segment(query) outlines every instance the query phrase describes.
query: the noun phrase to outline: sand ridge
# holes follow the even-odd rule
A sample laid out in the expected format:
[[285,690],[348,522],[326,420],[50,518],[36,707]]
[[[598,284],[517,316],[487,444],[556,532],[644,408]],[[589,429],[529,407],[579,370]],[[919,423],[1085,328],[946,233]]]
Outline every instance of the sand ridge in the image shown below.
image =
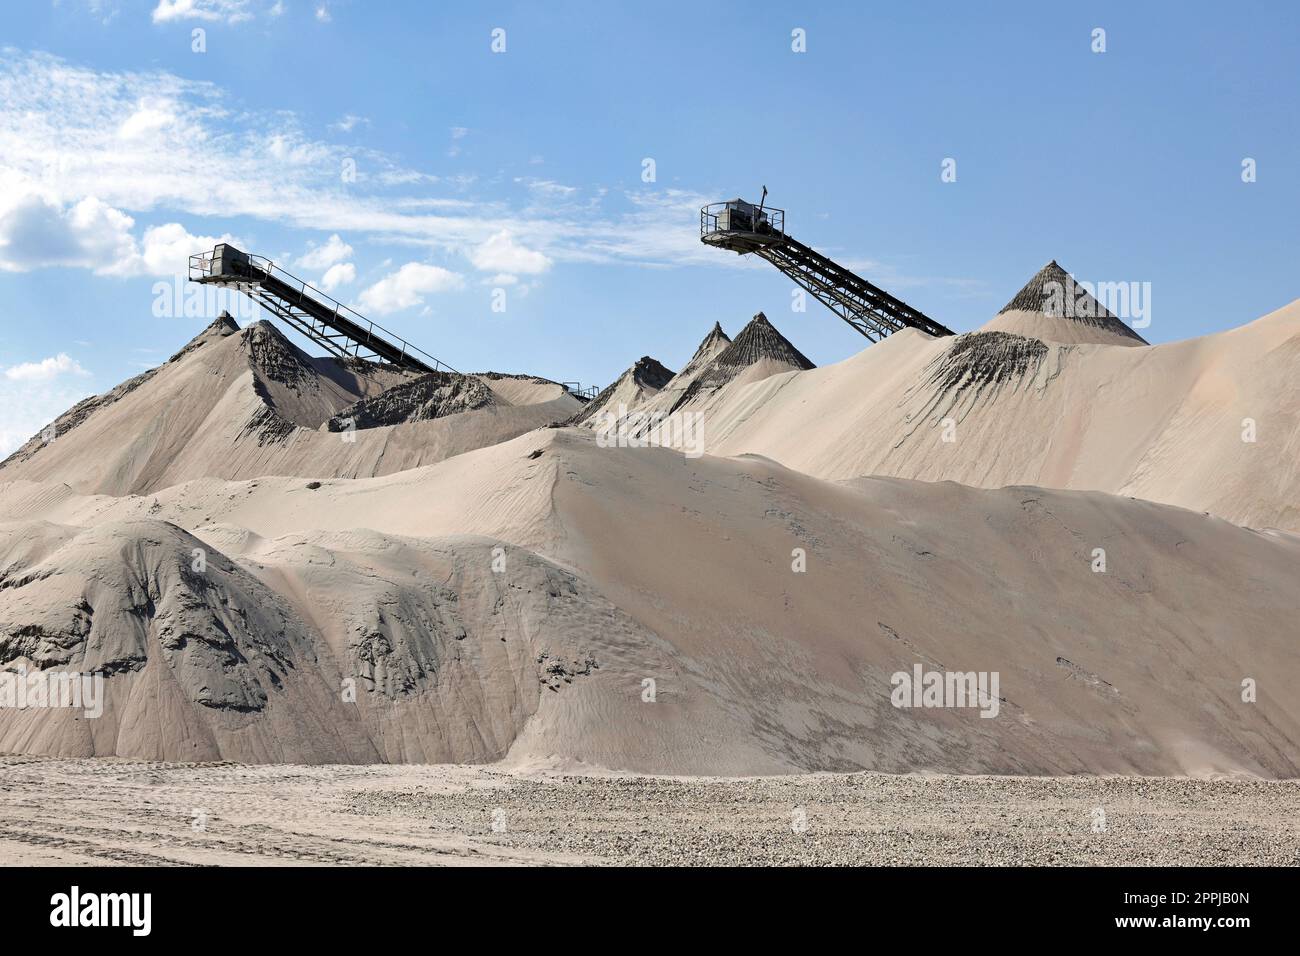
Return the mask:
[[[551,429],[399,475],[307,486],[292,479],[189,483],[145,499],[31,495],[32,484],[0,487],[0,514],[24,513],[6,528],[16,553],[3,564],[23,568],[39,556],[22,550],[35,522],[120,528],[145,515],[163,527],[181,526],[272,590],[337,674],[371,676],[375,633],[402,674],[416,676],[438,646],[481,655],[494,641],[528,648],[506,672],[517,685],[546,682],[544,651],[558,653],[576,696],[527,698],[492,746],[451,743],[442,760],[551,756],[640,771],[741,773],[854,768],[1008,773],[1105,772],[1295,774],[1300,717],[1281,689],[1295,663],[1289,650],[1300,542],[1292,535],[1264,535],[1182,509],[1097,494],[1014,487],[995,491],[883,478],[827,483],[758,457],[687,459],[670,449],[602,449],[585,429]],[[988,721],[966,711],[896,711],[889,703],[889,676],[916,663],[1002,673],[1006,720]],[[30,602],[13,603],[29,585],[8,592],[6,628],[21,627],[46,610],[92,600],[84,574],[48,552],[43,559],[59,570]],[[420,734],[372,734],[388,760],[429,759]],[[536,624],[483,598],[484,593],[540,602]],[[424,689],[416,679],[408,714],[448,703],[441,684]],[[417,570],[451,547],[457,567],[426,580]],[[1241,703],[1241,680],[1260,675],[1266,707]],[[474,692],[486,709],[472,724],[502,719],[498,698]],[[1107,574],[1089,568],[1096,546],[1108,550]],[[492,548],[506,548],[506,571],[491,572]],[[808,571],[791,571],[795,548],[805,551]],[[657,689],[652,705],[641,698],[647,677]],[[501,669],[484,661],[477,682]],[[589,656],[600,666],[575,679]],[[433,622],[449,612],[447,637]]]

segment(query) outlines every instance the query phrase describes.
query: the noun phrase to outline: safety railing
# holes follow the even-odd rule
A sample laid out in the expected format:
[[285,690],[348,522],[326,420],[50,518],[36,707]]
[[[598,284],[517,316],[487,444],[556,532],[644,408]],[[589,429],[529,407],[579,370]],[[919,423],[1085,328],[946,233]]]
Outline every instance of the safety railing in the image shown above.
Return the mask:
[[[247,276],[242,269],[231,272],[216,272],[217,257],[214,251],[189,256],[189,278],[193,281],[214,281],[237,285],[263,285],[269,278],[296,294],[300,301],[314,304],[318,308],[305,310],[314,318],[327,324],[329,320],[324,313],[332,314],[336,319],[341,317],[364,332],[373,339],[399,348],[403,355],[411,355],[434,370],[459,374],[452,368],[393,332],[370,320],[328,294],[277,266],[266,257],[244,253],[232,260],[232,265],[241,266],[247,263]],[[277,290],[280,297],[288,299]]]
[[717,233],[745,232],[766,235],[773,234],[784,235],[784,210],[771,207],[760,209],[747,203],[739,204],[735,201],[708,204],[700,209],[700,229],[702,237]]

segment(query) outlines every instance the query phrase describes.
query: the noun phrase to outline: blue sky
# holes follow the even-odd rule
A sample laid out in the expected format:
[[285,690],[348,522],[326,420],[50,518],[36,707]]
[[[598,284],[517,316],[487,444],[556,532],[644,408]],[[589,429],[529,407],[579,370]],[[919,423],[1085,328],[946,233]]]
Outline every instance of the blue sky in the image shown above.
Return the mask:
[[[65,0],[9,6],[0,45],[0,452],[10,450],[69,404],[165,359],[205,324],[204,316],[159,314],[158,294],[191,253],[225,236],[315,282],[329,278],[334,294],[459,370],[520,371],[604,385],[643,353],[678,368],[716,319],[733,335],[760,309],[819,365],[842,360],[868,343],[817,303],[792,313],[789,281],[771,267],[705,248],[696,239],[700,203],[770,189],[769,202],[786,209],[788,231],[960,332],[981,326],[1043,264],[1053,257],[1083,281],[1151,283],[1149,341],[1182,339],[1236,326],[1300,297],[1296,232],[1300,150],[1300,14],[1291,4],[916,4],[700,2],[495,4],[279,0]],[[806,31],[806,53],[791,50],[794,29]],[[956,160],[956,182],[940,180],[946,158]],[[1092,52],[1094,29],[1105,29],[1105,53]],[[1256,182],[1242,182],[1244,159],[1255,160]],[[493,290],[505,290],[505,311],[493,312]],[[504,29],[505,52],[491,49],[496,28]]]

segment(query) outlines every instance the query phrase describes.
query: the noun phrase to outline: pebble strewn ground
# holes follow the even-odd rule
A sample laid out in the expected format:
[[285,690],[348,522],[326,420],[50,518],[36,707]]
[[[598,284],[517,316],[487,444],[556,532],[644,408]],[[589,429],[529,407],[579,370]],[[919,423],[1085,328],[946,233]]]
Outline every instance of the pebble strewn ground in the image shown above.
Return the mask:
[[887,865],[1097,865],[1108,864],[1209,865],[1300,864],[1300,782],[1091,777],[1045,778],[846,774],[733,780],[524,774],[482,767],[254,767],[225,764],[184,765],[118,760],[61,760],[0,756],[0,864],[85,863],[150,864],[494,864],[581,863],[649,865],[786,864]]

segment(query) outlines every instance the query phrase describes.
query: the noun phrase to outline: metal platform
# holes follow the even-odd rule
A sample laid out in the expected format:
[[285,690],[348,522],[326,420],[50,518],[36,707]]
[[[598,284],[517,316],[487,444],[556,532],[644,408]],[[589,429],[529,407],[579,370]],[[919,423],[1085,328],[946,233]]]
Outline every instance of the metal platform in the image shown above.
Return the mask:
[[275,266],[269,259],[245,253],[228,244],[218,244],[212,252],[193,255],[189,259],[189,280],[197,282],[227,286],[244,292],[281,320],[334,355],[390,363],[399,367],[421,372],[456,372],[451,367],[300,279]]
[[764,258],[808,291],[852,327],[873,342],[905,328],[915,328],[934,336],[952,336],[954,332],[854,273],[799,242],[785,232],[785,210],[734,200],[706,205],[701,210],[701,242],[743,255],[752,253]]

